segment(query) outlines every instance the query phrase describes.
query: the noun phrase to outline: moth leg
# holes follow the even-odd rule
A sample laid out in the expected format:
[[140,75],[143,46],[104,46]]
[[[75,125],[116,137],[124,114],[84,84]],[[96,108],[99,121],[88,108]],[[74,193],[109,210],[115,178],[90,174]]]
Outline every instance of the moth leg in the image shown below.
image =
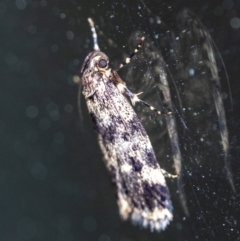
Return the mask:
[[121,68],[130,63],[131,59],[139,50],[140,49],[141,49],[143,41],[144,41],[145,37],[143,37],[145,36],[141,37],[141,41],[139,42],[137,46],[134,50],[129,56],[129,57],[126,58],[125,61],[123,61],[115,71],[119,71]]
[[98,90],[92,90],[91,92],[86,95],[85,96],[86,99],[91,99],[96,92]]
[[117,83],[117,87],[122,94],[124,94],[129,97],[133,106],[135,106],[135,104],[139,102],[140,103],[141,103],[146,106],[151,110],[157,112],[157,114],[160,114],[169,115],[173,113],[171,111],[163,112],[160,111],[154,107],[150,105],[146,102],[140,99],[139,99],[138,95],[139,95],[143,92],[136,94],[132,93],[127,87],[127,86],[122,83]]
[[169,178],[177,178],[178,176],[179,175],[174,175],[169,173],[163,169],[161,169],[162,174],[166,177]]

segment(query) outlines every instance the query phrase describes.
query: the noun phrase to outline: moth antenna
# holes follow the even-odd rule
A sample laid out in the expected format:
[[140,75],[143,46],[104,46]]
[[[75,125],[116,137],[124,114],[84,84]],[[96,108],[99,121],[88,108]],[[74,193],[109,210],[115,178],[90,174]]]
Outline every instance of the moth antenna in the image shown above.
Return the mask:
[[88,18],[88,21],[91,28],[93,40],[94,45],[93,47],[95,51],[99,51],[100,49],[98,44],[97,35],[93,20],[90,18]]

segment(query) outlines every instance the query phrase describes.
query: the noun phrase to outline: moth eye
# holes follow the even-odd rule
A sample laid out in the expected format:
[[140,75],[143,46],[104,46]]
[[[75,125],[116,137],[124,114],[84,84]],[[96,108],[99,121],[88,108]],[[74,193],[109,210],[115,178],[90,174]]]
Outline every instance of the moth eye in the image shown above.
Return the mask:
[[101,68],[105,68],[107,65],[107,61],[105,59],[101,59],[98,63],[98,66]]

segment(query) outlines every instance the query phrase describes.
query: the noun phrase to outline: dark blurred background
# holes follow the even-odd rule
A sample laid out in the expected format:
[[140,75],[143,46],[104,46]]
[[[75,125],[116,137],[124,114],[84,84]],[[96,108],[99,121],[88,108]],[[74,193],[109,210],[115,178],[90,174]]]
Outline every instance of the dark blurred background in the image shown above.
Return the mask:
[[[211,177],[216,180],[214,186],[202,185],[208,180],[198,177],[197,183],[199,186],[186,182],[189,208],[191,215],[187,219],[181,208],[178,197],[175,191],[176,185],[171,181],[170,188],[173,198],[175,219],[164,232],[157,234],[134,227],[128,222],[122,222],[118,214],[118,209],[108,174],[103,162],[94,131],[84,103],[82,104],[84,121],[83,131],[81,133],[77,105],[77,87],[73,81],[73,76],[77,74],[85,57],[92,49],[92,38],[87,18],[92,16],[104,35],[114,40],[120,48],[110,52],[105,36],[99,37],[100,48],[113,58],[122,59],[121,51],[127,44],[132,32],[145,26],[146,15],[142,14],[142,21],[136,21],[140,8],[145,8],[142,1],[95,1],[71,0],[67,1],[1,0],[0,5],[0,142],[0,241],[11,241],[34,240],[39,241],[58,241],[94,240],[101,241],[168,240],[240,240],[239,179],[240,172],[239,161],[240,133],[239,116],[240,95],[239,72],[240,58],[240,1],[228,0],[196,1],[156,0],[146,1],[146,11],[160,16],[168,26],[174,26],[176,14],[184,7],[191,9],[201,20],[211,34],[223,58],[229,75],[233,102],[233,111],[228,99],[225,104],[231,147],[230,156],[237,193],[232,192],[224,172],[219,176]],[[203,192],[197,193],[202,188],[212,195],[205,196]],[[227,83],[223,84],[224,92],[229,93]],[[219,167],[223,169],[224,165],[220,160]]]

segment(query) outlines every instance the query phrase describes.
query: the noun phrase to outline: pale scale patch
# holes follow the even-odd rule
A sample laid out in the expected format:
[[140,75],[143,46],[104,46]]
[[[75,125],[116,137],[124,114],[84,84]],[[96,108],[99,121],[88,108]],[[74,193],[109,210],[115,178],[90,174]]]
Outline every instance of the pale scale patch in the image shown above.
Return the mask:
[[162,173],[159,168],[154,169],[146,165],[144,165],[144,168],[143,166],[141,173],[143,181],[144,180],[150,181],[154,183],[160,184],[166,186],[165,179]]
[[130,206],[128,201],[123,196],[120,191],[119,193],[118,191],[118,196],[119,200],[118,202],[119,210],[121,217],[125,220],[129,218],[129,214],[131,213],[132,209],[132,207]]
[[169,223],[173,218],[173,216],[169,211],[168,209],[160,209],[156,208],[152,211],[145,211],[134,208],[134,210],[131,216],[132,222],[138,224],[142,224],[145,228],[150,227],[151,231],[158,230],[156,231],[164,230]]
[[129,174],[132,170],[132,165],[129,165],[129,164],[125,162],[125,163],[120,166],[121,172]]

